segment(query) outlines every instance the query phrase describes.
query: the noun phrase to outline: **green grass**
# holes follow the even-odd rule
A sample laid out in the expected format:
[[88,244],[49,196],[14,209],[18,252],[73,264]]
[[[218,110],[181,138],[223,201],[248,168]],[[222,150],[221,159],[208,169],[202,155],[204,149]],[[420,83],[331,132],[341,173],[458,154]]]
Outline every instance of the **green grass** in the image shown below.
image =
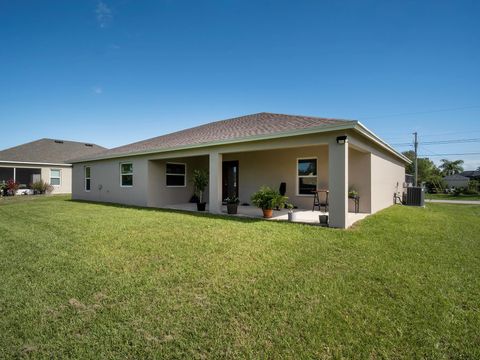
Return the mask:
[[455,196],[451,194],[428,194],[427,192],[426,197],[427,199],[444,200],[476,200],[476,201],[480,200],[480,195],[466,195],[460,194],[462,195]]
[[347,231],[295,224],[231,218],[76,202],[63,197],[46,197],[33,200],[0,200],[0,350],[3,358],[314,358],[480,358],[480,206],[437,204],[428,204],[426,208],[392,207],[366,219]]

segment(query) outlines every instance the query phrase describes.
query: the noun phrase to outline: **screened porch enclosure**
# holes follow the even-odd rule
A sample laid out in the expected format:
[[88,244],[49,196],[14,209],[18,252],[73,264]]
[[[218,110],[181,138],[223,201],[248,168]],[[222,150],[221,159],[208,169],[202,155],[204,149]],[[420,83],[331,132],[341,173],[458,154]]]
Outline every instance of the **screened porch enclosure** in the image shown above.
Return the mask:
[[6,182],[9,180],[13,180],[19,183],[21,189],[29,188],[32,183],[36,182],[41,180],[41,169],[39,168],[5,167],[0,167],[0,182]]

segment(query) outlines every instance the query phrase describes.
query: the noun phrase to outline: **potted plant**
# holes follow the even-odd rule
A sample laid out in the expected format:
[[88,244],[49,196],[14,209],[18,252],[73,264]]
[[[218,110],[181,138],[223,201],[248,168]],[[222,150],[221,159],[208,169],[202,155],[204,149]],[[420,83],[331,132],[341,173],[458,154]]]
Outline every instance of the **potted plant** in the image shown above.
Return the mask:
[[227,213],[230,214],[237,214],[238,206],[239,202],[239,198],[235,196],[230,196],[225,199],[225,201],[227,205]]
[[294,205],[290,203],[288,203],[285,205],[288,210],[288,221],[295,221],[296,219],[295,212],[294,214],[293,208],[294,210]]
[[328,215],[326,214],[322,214],[320,215],[319,216],[319,222],[321,226],[328,226]]
[[358,197],[358,195],[359,195],[357,190],[353,188],[351,188],[348,193],[348,197],[354,199]]
[[208,175],[207,171],[203,170],[194,170],[193,173],[193,182],[195,191],[195,195],[198,196],[197,209],[199,211],[205,211],[206,206],[206,202],[203,201],[203,194],[205,189],[208,184]]
[[288,198],[281,195],[278,191],[274,190],[267,186],[262,186],[259,190],[252,195],[251,199],[253,204],[263,210],[263,218],[271,218],[273,214],[273,209],[277,207],[279,208],[283,208]]

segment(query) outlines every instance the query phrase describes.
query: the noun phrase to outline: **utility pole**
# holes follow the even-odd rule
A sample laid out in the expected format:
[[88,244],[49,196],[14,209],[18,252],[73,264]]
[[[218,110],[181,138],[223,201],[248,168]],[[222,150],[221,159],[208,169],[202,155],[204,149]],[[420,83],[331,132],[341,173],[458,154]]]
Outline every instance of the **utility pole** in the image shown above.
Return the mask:
[[414,151],[415,155],[414,160],[414,186],[418,186],[418,156],[417,158],[418,152],[418,147],[417,132],[415,132],[413,133],[414,137]]

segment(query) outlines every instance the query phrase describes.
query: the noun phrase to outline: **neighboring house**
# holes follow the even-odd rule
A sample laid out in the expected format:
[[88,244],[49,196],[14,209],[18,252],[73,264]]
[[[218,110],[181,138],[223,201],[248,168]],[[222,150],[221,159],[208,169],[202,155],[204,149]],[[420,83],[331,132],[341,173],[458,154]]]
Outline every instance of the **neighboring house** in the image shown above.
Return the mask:
[[471,180],[480,180],[480,171],[478,170],[475,170],[471,171],[464,171],[461,173],[459,174],[470,179]]
[[444,182],[446,183],[448,188],[457,188],[468,187],[470,180],[479,180],[480,178],[480,171],[464,171],[460,173],[452,175],[448,175],[443,178]]
[[452,175],[448,175],[443,178],[443,180],[446,184],[448,188],[458,188],[467,187],[470,180],[468,177],[458,174],[454,174]]
[[405,178],[405,165],[411,161],[396,151],[357,121],[352,121],[266,113],[260,113],[211,123],[193,128],[115,148],[102,153],[73,161],[73,199],[109,202],[151,207],[168,207],[175,204],[188,203],[193,194],[192,173],[194,169],[206,169],[209,173],[209,185],[206,196],[210,213],[222,212],[222,199],[229,195],[238,195],[242,203],[250,203],[250,195],[264,184],[278,189],[282,182],[286,183],[286,194],[294,205],[304,209],[312,209],[313,196],[312,189],[329,189],[329,204],[330,226],[344,228],[350,226],[348,190],[353,186],[360,195],[360,212],[370,214],[392,205],[394,193],[401,192]]
[[71,193],[72,185],[71,179],[72,175],[72,166],[69,159],[96,154],[107,149],[94,144],[62,140],[44,139],[35,141],[10,148],[0,151],[0,183],[12,179],[20,184],[20,193],[25,192],[31,183],[42,180],[52,185],[53,189],[52,193]]

